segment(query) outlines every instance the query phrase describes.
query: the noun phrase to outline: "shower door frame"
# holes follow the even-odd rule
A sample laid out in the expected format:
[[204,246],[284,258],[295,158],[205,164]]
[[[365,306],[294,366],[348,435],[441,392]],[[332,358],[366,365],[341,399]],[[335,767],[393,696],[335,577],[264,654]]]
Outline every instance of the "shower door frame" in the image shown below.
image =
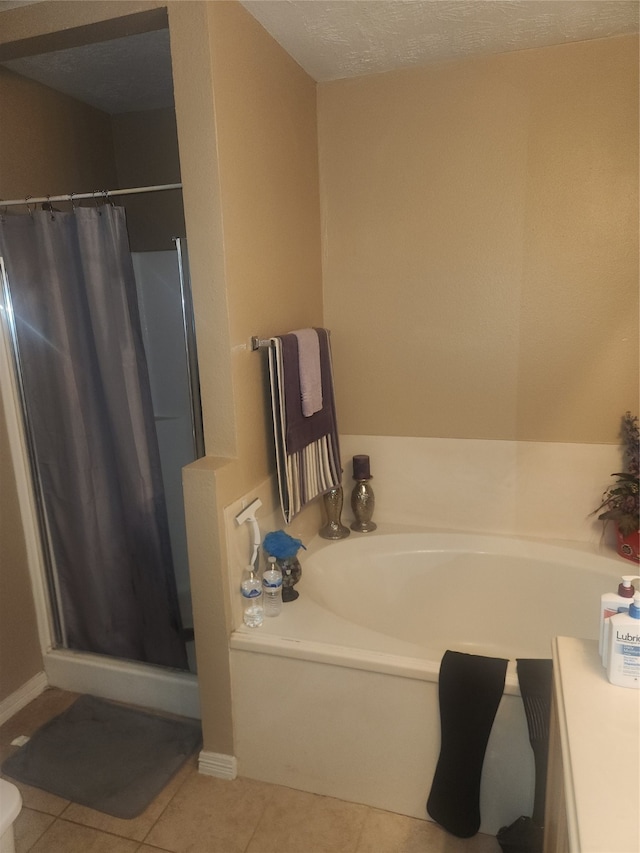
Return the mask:
[[44,531],[40,520],[36,489],[32,474],[28,438],[23,417],[20,381],[12,344],[13,318],[11,314],[11,304],[6,297],[9,292],[4,261],[0,255],[0,391],[4,408],[22,523],[45,678],[37,676],[31,693],[27,687],[21,707],[50,685],[77,692],[81,692],[195,718],[201,717],[197,675],[158,666],[56,647],[58,640],[43,540]]

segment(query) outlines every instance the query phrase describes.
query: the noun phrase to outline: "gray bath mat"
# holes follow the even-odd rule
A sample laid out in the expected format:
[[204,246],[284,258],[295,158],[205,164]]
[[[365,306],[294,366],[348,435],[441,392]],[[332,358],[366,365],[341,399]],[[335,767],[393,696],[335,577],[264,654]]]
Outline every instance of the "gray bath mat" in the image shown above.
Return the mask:
[[132,709],[87,695],[81,697],[67,710],[47,723],[19,750],[2,764],[2,771],[16,780],[45,790],[68,800],[120,818],[130,819],[141,813],[201,743],[200,722],[184,719],[176,720]]

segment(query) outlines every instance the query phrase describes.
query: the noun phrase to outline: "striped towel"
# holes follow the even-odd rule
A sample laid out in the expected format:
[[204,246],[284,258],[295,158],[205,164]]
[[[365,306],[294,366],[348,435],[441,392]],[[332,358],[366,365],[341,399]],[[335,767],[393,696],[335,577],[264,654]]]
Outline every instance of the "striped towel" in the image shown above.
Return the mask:
[[309,417],[303,413],[297,336],[293,333],[272,338],[269,350],[269,366],[279,488],[282,509],[286,524],[307,504],[316,497],[340,485],[342,473],[335,411],[329,333],[324,329],[316,329],[319,341],[322,387],[322,408]]

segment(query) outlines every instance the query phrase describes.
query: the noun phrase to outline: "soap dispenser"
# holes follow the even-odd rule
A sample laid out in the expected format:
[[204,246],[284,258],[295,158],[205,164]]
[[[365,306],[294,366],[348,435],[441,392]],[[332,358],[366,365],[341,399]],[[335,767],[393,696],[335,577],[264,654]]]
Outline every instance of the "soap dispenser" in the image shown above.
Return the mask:
[[610,624],[609,651],[607,669],[607,677],[612,684],[625,687],[640,689],[640,592],[636,592],[628,611],[611,616],[609,620]]
[[601,596],[600,615],[599,652],[602,659],[603,666],[607,667],[608,647],[608,619],[616,613],[626,611],[631,603],[635,591],[632,581],[636,579],[636,576],[622,576],[621,582],[618,587],[617,593],[606,593]]

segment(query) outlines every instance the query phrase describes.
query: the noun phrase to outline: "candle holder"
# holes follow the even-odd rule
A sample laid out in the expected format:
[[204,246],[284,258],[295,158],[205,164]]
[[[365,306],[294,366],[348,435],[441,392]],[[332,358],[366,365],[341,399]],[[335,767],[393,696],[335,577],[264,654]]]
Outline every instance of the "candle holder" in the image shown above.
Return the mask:
[[368,479],[358,479],[353,489],[351,497],[351,505],[355,519],[351,525],[351,529],[358,532],[366,533],[375,530],[378,526],[371,521],[375,504],[375,498],[373,490]]
[[323,495],[323,502],[326,514],[328,520],[326,525],[321,528],[319,532],[320,537],[330,540],[339,540],[345,538],[350,535],[350,530],[341,523],[341,515],[343,504],[343,492],[342,485],[331,489]]
[[289,557],[291,558],[275,559],[282,573],[283,579],[282,597],[284,602],[288,602],[296,600],[299,596],[299,592],[293,588],[299,582],[302,572],[302,567],[297,557]]

